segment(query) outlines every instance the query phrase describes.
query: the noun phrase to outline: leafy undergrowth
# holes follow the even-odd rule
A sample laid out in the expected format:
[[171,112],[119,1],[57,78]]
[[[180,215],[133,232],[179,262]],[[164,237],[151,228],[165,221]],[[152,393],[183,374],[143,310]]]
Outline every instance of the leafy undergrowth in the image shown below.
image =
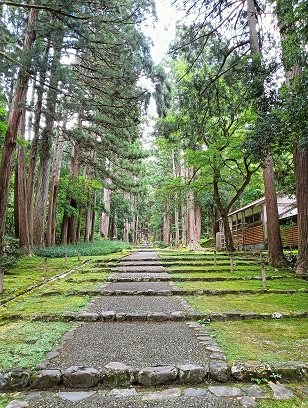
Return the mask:
[[1,363],[0,367],[0,371],[20,367],[25,367],[34,368],[38,362],[40,362],[48,352],[52,349],[54,345],[66,331],[70,329],[71,323],[53,322],[7,322],[7,324],[0,326],[0,359]]
[[267,321],[259,320],[236,321],[220,322],[212,322],[206,325],[206,329],[215,340],[223,349],[229,361],[233,361],[237,360],[255,362],[264,362],[269,363],[278,362],[295,361],[308,362],[307,350],[308,348],[308,340],[307,336],[308,324],[307,319],[299,319],[283,319]]
[[36,250],[35,253],[36,255],[41,257],[56,258],[64,258],[66,254],[69,257],[74,257],[78,256],[78,251],[80,254],[80,256],[100,256],[123,251],[131,248],[130,245],[125,242],[119,241],[99,240],[95,240],[97,241],[86,243],[82,243],[77,245],[57,246]]
[[2,394],[0,394],[0,408],[6,408],[10,401],[13,400],[13,396],[12,398],[7,396],[8,395]]
[[199,312],[208,313],[214,312],[215,313],[231,312],[246,313],[259,313],[257,314],[278,312],[283,313],[292,313],[308,311],[308,298],[307,293],[283,294],[273,294],[264,294],[234,295],[208,296],[204,295],[196,296],[186,296],[185,300]]

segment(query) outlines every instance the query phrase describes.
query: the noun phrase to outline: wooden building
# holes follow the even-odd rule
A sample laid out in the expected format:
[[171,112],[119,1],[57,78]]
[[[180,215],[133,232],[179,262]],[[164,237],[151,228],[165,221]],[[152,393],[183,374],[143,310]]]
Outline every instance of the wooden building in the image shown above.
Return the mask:
[[[250,250],[254,249],[258,250],[267,249],[267,237],[270,231],[267,231],[267,218],[265,196],[253,202],[252,202],[228,215],[229,223],[231,229],[235,247],[239,250]],[[294,247],[298,246],[298,238],[297,215],[296,200],[283,195],[277,195],[277,200],[279,216],[281,228],[281,233],[283,245],[287,247]],[[225,245],[224,232],[222,220],[220,218],[219,223],[219,231],[216,235],[216,247],[219,249],[224,249]]]

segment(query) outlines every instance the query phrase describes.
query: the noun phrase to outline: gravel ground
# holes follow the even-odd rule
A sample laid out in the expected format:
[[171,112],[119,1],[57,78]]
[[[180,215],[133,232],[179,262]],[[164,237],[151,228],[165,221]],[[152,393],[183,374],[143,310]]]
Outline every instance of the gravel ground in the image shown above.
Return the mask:
[[164,267],[159,265],[155,266],[147,266],[143,264],[139,266],[128,266],[124,265],[122,266],[118,266],[113,269],[114,272],[145,272],[149,273],[152,272],[156,273],[161,272],[166,272],[165,268]]
[[170,313],[176,311],[180,311],[187,312],[187,308],[181,298],[177,296],[97,296],[86,306],[86,310],[89,312],[101,313],[103,311],[114,311],[117,313],[150,313],[159,312]]
[[137,260],[133,261],[122,259],[119,263],[118,265],[123,266],[125,265],[130,266],[140,265],[141,264],[147,266],[153,266],[162,265],[160,261],[158,260]]
[[127,256],[123,257],[124,260],[131,261],[136,261],[154,260],[158,259],[157,256],[157,252],[155,251],[145,251],[139,250],[139,251]]
[[152,279],[163,278],[165,279],[170,277],[168,273],[139,273],[125,273],[121,272],[123,273],[112,273],[110,276],[111,279],[118,279],[127,278],[136,280],[141,279]]
[[194,331],[185,323],[168,322],[160,323],[133,322],[109,323],[95,323],[83,323],[75,332],[73,339],[65,342],[58,356],[50,360],[49,368],[54,367],[67,368],[73,365],[79,365],[101,369],[109,362],[115,361],[124,363],[138,369],[148,366],[160,365],[193,364],[204,366],[207,362],[204,347],[198,341]]
[[103,290],[112,291],[116,290],[135,291],[140,291],[153,290],[157,291],[166,290],[172,290],[173,286],[168,282],[118,282],[114,283],[111,283],[106,286]]
[[114,407],[119,408],[171,408],[175,407],[186,408],[233,408],[240,407],[235,399],[218,398],[212,395],[208,395],[201,397],[179,397],[174,399],[151,401],[139,401],[135,398],[124,397],[126,398],[103,397],[98,395],[95,395],[80,402],[72,402],[63,400],[57,397],[47,397],[42,399],[38,399],[30,401],[29,408],[103,408],[110,408]]

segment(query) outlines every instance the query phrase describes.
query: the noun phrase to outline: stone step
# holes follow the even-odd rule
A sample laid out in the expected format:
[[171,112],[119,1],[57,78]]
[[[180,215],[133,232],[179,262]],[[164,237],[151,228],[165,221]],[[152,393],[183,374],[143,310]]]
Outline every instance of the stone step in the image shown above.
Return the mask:
[[[308,289],[302,290],[303,289],[295,290],[262,289],[252,290],[239,290],[227,289],[223,290],[209,289],[200,289],[192,290],[176,289],[172,288],[163,290],[148,289],[140,290],[109,289],[107,287],[102,289],[96,289],[90,290],[86,289],[77,291],[73,290],[67,293],[67,295],[84,295],[95,296],[99,295],[104,296],[198,296],[202,295],[215,296],[220,296],[233,294],[237,295],[241,295],[276,294],[285,294],[308,293]],[[59,295],[59,291],[44,292],[44,296],[48,296]],[[144,283],[150,283],[149,281]]]
[[48,322],[60,321],[65,322],[74,322],[78,321],[83,322],[122,322],[126,321],[130,322],[137,321],[149,322],[182,321],[203,321],[207,322],[224,321],[257,320],[276,320],[282,318],[294,319],[301,318],[308,318],[308,312],[284,313],[284,314],[276,312],[271,314],[264,313],[260,314],[254,313],[232,312],[216,313],[208,313],[186,312],[179,310],[168,313],[160,312],[151,312],[147,313],[137,312],[132,312],[126,313],[121,311],[117,312],[113,310],[106,310],[99,313],[93,312],[75,312],[53,313],[36,313],[32,315],[25,316],[20,314],[13,314],[7,313],[2,316],[3,319],[14,321],[21,321],[26,320]]
[[[126,273],[128,274],[120,273],[112,273],[107,280],[109,282],[150,282],[162,281],[179,282],[212,282],[235,281],[239,281],[262,280],[261,276],[230,277],[181,277],[176,277],[161,273],[155,274],[140,274]],[[267,276],[266,280],[272,280],[283,279],[283,276]]]
[[276,400],[278,405],[280,401],[288,401],[297,394],[308,394],[307,387],[301,384],[293,384],[289,385],[281,384],[274,384],[266,385],[264,389],[256,385],[248,385],[243,387],[236,384],[226,386],[186,387],[174,387],[170,388],[166,387],[159,391],[149,388],[142,390],[134,387],[126,388],[117,388],[102,390],[88,390],[84,391],[78,390],[74,391],[62,390],[56,392],[25,392],[19,395],[19,399],[11,403],[7,408],[21,408],[25,407],[34,408],[66,408],[72,404],[77,408],[86,406],[90,408],[103,407],[116,407],[120,408],[124,407],[137,408],[149,407],[166,408],[173,408],[177,406],[184,408],[227,408],[250,407],[256,407],[266,398]]

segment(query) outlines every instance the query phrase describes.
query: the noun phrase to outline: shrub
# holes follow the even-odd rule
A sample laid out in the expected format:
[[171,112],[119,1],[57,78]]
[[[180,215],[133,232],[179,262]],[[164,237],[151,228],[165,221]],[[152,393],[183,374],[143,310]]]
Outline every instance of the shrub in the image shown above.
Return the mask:
[[126,242],[105,240],[100,239],[93,242],[87,243],[82,243],[73,245],[48,247],[49,248],[38,249],[34,251],[35,255],[42,257],[53,258],[64,258],[66,254],[69,257],[74,257],[78,256],[78,250],[81,256],[99,256],[122,251],[126,249],[130,249],[130,245]]

